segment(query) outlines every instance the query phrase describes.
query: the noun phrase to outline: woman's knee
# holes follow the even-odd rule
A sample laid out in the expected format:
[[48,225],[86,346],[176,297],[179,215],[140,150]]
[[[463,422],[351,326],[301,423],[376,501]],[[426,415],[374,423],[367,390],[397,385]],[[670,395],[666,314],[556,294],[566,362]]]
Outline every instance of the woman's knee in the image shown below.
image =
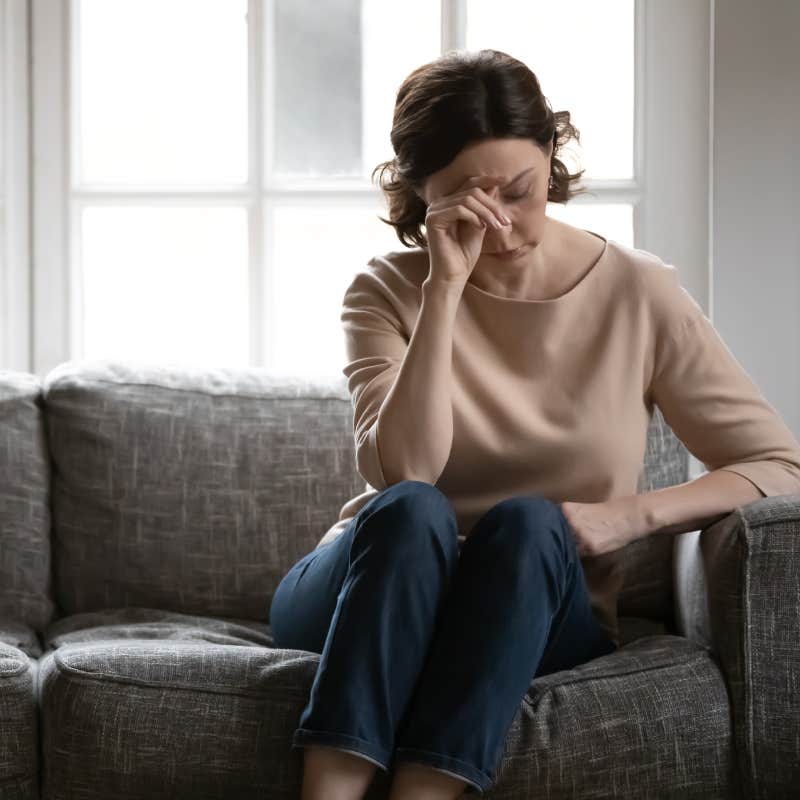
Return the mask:
[[364,517],[360,522],[354,538],[374,538],[393,547],[406,546],[414,549],[433,541],[445,547],[452,554],[458,554],[458,524],[454,509],[450,501],[442,491],[432,484],[416,480],[403,480],[384,489],[363,508]]
[[480,525],[491,534],[489,538],[493,545],[508,553],[513,558],[518,558],[522,551],[557,548],[567,559],[575,554],[575,546],[569,529],[569,525],[558,504],[539,494],[525,494],[507,498],[494,505],[480,521]]

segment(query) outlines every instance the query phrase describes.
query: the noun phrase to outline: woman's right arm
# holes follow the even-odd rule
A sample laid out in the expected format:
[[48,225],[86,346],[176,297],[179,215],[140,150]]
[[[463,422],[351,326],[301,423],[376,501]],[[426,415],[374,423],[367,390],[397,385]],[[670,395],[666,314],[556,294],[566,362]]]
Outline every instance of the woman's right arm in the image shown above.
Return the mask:
[[374,488],[382,488],[407,479],[435,484],[449,459],[453,439],[452,388],[452,355],[455,320],[464,287],[478,258],[487,225],[505,224],[501,205],[479,185],[490,186],[502,178],[484,176],[467,179],[457,191],[430,201],[425,220],[428,237],[430,264],[428,277],[422,283],[420,309],[407,345],[396,325],[387,321],[392,315],[391,306],[371,292],[359,297],[358,291],[347,292],[345,316],[350,364],[343,370],[350,380],[356,411],[357,460],[360,471]]
[[431,281],[430,277],[422,283],[422,298],[419,314],[402,363],[393,384],[380,408],[376,424],[376,437],[379,456],[387,486],[406,479],[435,483],[446,465],[452,445],[453,429],[451,386],[453,334],[456,314],[464,284]]

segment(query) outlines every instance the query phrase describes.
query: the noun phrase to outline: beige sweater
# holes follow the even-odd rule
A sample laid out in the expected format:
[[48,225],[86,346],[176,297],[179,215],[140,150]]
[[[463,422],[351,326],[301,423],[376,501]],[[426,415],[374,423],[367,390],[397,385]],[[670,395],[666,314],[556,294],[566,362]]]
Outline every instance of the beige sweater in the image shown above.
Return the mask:
[[[699,305],[681,285],[677,269],[651,253],[607,239],[602,255],[580,282],[559,297],[545,300],[513,299],[492,294],[467,281],[459,301],[453,335],[452,382],[453,439],[448,462],[435,484],[450,499],[457,517],[461,542],[484,512],[504,498],[536,492],[554,501],[595,502],[635,494],[642,469],[648,424],[655,402],[674,432],[709,471],[723,467],[752,481],[767,496],[800,492],[800,444],[721,339]],[[348,361],[344,369],[353,403],[358,470],[367,483],[365,492],[349,500],[317,546],[340,534],[359,509],[386,486],[375,429],[378,412],[400,367],[421,306],[421,285],[430,270],[427,252],[419,248],[373,257],[345,291],[342,315]],[[582,559],[594,615],[618,644],[617,598],[623,577],[617,552]]]

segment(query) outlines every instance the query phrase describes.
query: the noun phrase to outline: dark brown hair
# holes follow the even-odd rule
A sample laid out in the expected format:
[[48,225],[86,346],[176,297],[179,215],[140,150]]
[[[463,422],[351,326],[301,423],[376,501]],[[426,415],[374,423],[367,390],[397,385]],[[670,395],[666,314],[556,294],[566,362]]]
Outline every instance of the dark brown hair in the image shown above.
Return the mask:
[[546,151],[549,141],[553,142],[547,202],[566,203],[571,197],[586,190],[572,188],[571,183],[580,179],[585,170],[572,174],[556,155],[570,138],[580,141],[579,131],[571,124],[569,111],[553,112],[547,99],[542,93],[537,77],[524,63],[501,51],[484,49],[477,51],[452,50],[412,71],[404,80],[397,92],[390,138],[396,157],[380,164],[372,171],[372,179],[378,172],[378,182],[387,199],[390,219],[379,218],[393,227],[403,245],[427,248],[427,239],[422,229],[427,211],[426,202],[417,194],[428,176],[449,164],[466,145],[492,138],[517,137],[530,139]]

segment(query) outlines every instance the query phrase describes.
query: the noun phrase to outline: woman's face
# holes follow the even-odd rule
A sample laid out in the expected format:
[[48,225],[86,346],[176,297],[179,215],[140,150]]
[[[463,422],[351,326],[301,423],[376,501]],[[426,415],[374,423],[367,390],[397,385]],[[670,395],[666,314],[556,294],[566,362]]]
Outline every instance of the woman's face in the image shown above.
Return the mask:
[[[499,176],[505,179],[498,185],[478,185],[500,203],[503,211],[513,224],[497,231],[489,226],[486,230],[478,263],[487,262],[517,264],[524,262],[531,252],[543,239],[546,220],[545,214],[550,174],[552,142],[546,151],[530,139],[514,138],[489,139],[465,147],[450,164],[427,178],[420,196],[429,204],[438,198],[456,191],[468,178],[476,176]],[[497,258],[492,254],[516,249],[521,246],[526,246],[520,258],[510,262]]]

